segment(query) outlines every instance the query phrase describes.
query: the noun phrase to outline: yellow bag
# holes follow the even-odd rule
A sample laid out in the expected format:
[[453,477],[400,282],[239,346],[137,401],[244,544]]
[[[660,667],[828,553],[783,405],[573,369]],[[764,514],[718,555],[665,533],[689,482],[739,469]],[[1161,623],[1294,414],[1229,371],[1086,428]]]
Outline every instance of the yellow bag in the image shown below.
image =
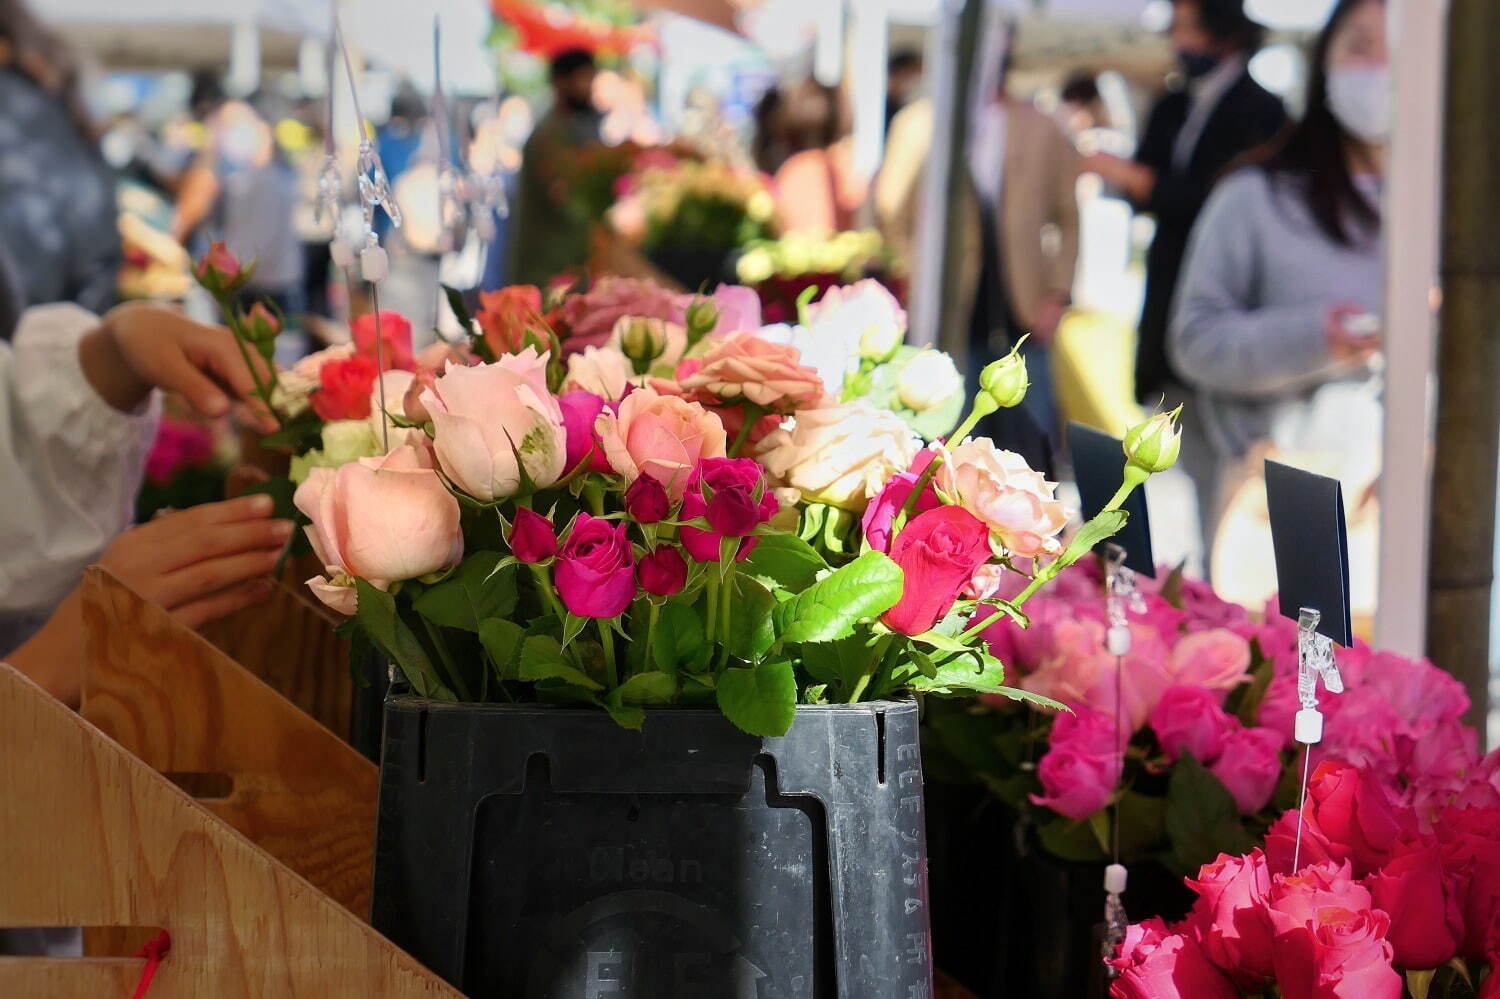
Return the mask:
[[1075,421],[1117,436],[1144,418],[1142,407],[1135,401],[1133,377],[1136,345],[1135,330],[1129,322],[1104,311],[1074,308],[1063,318],[1052,346],[1053,372],[1057,402],[1064,423]]

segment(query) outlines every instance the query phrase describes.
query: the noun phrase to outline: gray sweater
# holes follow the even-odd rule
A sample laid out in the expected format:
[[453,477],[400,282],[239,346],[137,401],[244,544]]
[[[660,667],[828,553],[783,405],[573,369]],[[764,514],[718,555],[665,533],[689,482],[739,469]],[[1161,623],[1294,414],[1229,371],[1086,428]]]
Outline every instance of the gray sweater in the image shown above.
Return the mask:
[[[1377,316],[1383,313],[1383,253],[1378,235],[1356,240],[1353,246],[1337,245],[1318,227],[1295,180],[1273,178],[1260,168],[1249,168],[1228,177],[1217,187],[1196,223],[1177,293],[1169,339],[1169,353],[1178,372],[1197,390],[1199,415],[1221,460],[1242,457],[1256,442],[1270,438],[1283,447],[1327,446],[1329,441],[1279,440],[1278,428],[1329,424],[1306,414],[1316,400],[1344,390],[1371,397],[1376,391],[1369,368],[1335,364],[1328,354],[1323,327],[1330,307],[1349,302]],[[1380,427],[1346,427],[1353,439],[1378,440]],[[1362,408],[1360,420],[1368,425],[1371,408]],[[1365,193],[1379,198],[1373,183]],[[1338,382],[1335,392],[1319,391]]]

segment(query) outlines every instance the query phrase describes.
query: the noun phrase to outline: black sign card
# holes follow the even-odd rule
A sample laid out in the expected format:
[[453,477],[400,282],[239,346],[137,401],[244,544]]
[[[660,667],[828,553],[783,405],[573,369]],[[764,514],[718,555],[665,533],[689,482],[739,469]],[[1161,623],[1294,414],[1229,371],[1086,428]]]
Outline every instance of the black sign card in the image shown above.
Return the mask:
[[1279,591],[1279,612],[1296,621],[1302,608],[1317,609],[1322,615],[1317,631],[1345,648],[1352,644],[1347,528],[1340,481],[1268,460],[1265,464],[1265,480]]
[[[1123,484],[1125,459],[1121,440],[1077,422],[1068,426],[1067,438],[1084,518],[1091,519],[1101,511]],[[1144,488],[1136,488],[1122,507],[1130,517],[1120,533],[1097,546],[1095,551],[1102,551],[1106,545],[1117,545],[1126,551],[1125,566],[1152,579],[1157,575],[1151,540],[1149,516]]]

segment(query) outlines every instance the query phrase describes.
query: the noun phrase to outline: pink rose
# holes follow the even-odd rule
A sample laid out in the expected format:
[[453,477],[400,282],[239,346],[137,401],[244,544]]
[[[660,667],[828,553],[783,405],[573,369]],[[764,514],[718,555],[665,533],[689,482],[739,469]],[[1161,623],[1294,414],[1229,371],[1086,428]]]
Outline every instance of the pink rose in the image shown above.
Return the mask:
[[1090,721],[1071,731],[1066,729],[1060,741],[1054,733],[1053,744],[1039,762],[1036,772],[1045,794],[1031,796],[1030,800],[1038,806],[1049,808],[1073,820],[1084,820],[1104,807],[1114,794],[1122,774],[1122,758],[1118,747],[1114,742],[1112,726],[1106,733],[1100,723]]
[[1004,588],[1011,576],[1011,571],[1001,564],[987,563],[980,566],[961,591],[961,596],[966,599],[981,601],[988,600],[994,597]]
[[1301,707],[1294,675],[1280,675],[1273,678],[1260,703],[1256,719],[1261,726],[1274,730],[1281,736],[1283,746],[1294,745],[1294,724],[1295,714]]
[[[1310,779],[1303,814],[1303,844],[1301,855],[1303,864],[1324,860],[1351,860],[1359,877],[1382,867],[1401,840],[1415,831],[1414,815],[1395,806],[1380,783],[1343,762],[1327,761],[1318,765]],[[1290,871],[1297,836],[1297,814],[1295,810],[1286,812],[1267,832],[1266,850],[1273,871]]]
[[564,344],[564,353],[571,353],[589,346],[600,346],[607,340],[617,320],[624,316],[654,318],[681,323],[684,304],[681,297],[649,281],[618,277],[604,277],[597,280],[587,293],[571,298],[562,306],[561,317],[572,333]]
[[597,395],[608,401],[617,401],[624,397],[634,375],[634,371],[630,361],[624,354],[611,347],[595,347],[591,346],[569,356],[567,360],[567,372],[563,384],[564,391],[583,391]]
[[361,578],[382,591],[394,583],[447,569],[461,560],[463,549],[459,505],[430,466],[430,459],[418,448],[402,447],[381,458],[364,458],[336,469],[314,468],[293,496],[296,507],[312,521],[306,533],[327,574],[307,581],[311,590],[333,609],[351,615],[355,609],[353,578]]
[[1214,629],[1186,635],[1180,638],[1173,650],[1169,670],[1178,684],[1196,686],[1217,692],[1222,695],[1249,680],[1250,648],[1248,642],[1240,636],[1226,629]]
[[246,269],[222,241],[213,241],[209,250],[199,261],[194,270],[195,277],[205,288],[217,294],[235,290],[247,280],[253,267]]
[[539,563],[554,556],[559,548],[555,527],[551,520],[525,507],[517,508],[508,542],[517,559],[524,563],[531,564]]
[[681,528],[681,543],[695,561],[719,563],[725,538],[740,538],[735,557],[739,562],[748,557],[757,542],[751,535],[758,525],[766,523],[778,512],[779,505],[764,480],[761,467],[752,459],[705,458],[691,474],[683,498],[680,516],[684,521],[702,518],[708,521],[709,530],[690,527]]
[[537,488],[547,488],[561,478],[566,468],[566,435],[561,408],[546,384],[546,357],[529,348],[518,354],[507,354],[494,363],[471,367],[450,366],[420,398],[434,421],[434,446],[439,466],[457,488],[483,503],[519,494],[526,479]]
[[716,334],[724,334],[741,331],[756,331],[762,326],[760,298],[754,289],[743,286],[720,284],[710,298],[717,312],[718,320],[712,332]]
[[404,389],[400,403],[401,414],[406,420],[416,423],[425,423],[430,421],[432,417],[421,400],[422,394],[434,387],[437,375],[434,371],[424,368],[420,368]]
[[[918,452],[908,469],[891,477],[866,509],[862,521],[862,530],[872,549],[888,553],[893,522],[904,506],[920,477],[935,457],[935,451],[925,448]],[[930,483],[912,507],[912,516],[934,508],[941,502]]]
[[1238,727],[1238,722],[1222,710],[1217,695],[1200,687],[1179,685],[1166,689],[1151,715],[1151,725],[1166,755],[1175,761],[1185,752],[1190,752],[1201,763],[1207,765],[1217,759],[1224,748],[1226,737]]
[[605,619],[617,617],[629,606],[636,593],[634,554],[623,523],[614,523],[580,512],[569,529],[567,537],[558,552],[555,568],[555,580],[558,593],[569,612],[579,617]]
[[1274,974],[1272,947],[1274,932],[1267,911],[1271,877],[1263,852],[1257,849],[1242,858],[1222,854],[1212,863],[1202,867],[1197,879],[1186,882],[1199,896],[1193,907],[1191,919],[1206,955],[1247,990],[1256,991]]
[[705,458],[724,457],[727,443],[723,427],[717,417],[698,404],[676,396],[663,395],[650,388],[633,391],[619,405],[617,414],[606,412],[597,417],[596,428],[609,464],[630,483],[644,473],[663,483],[674,502],[681,499],[695,467]]
[[[1113,716],[1116,702],[1116,659],[1105,650],[1105,625],[1099,620],[1070,616],[1057,620],[1040,666],[1022,680],[1020,686],[1074,707],[1085,705]],[[1124,720],[1132,733],[1143,727],[1171,682],[1164,665],[1168,655],[1158,634],[1147,625],[1133,622],[1130,626],[1132,634],[1132,650],[1125,656],[1118,686]]]
[[920,514],[907,524],[891,546],[890,556],[904,572],[903,592],[899,602],[881,616],[882,622],[897,632],[908,635],[917,635],[931,630],[948,612],[978,567],[991,558],[985,526],[971,514],[957,507],[944,506]]
[[1055,497],[1056,485],[1028,467],[1024,458],[1011,452],[997,450],[988,438],[966,440],[952,449],[936,476],[939,489],[988,525],[996,554],[1008,554],[1026,558],[1057,554],[1062,548],[1056,536],[1068,522],[1068,511]]
[[[412,325],[401,313],[390,310],[382,310],[379,314],[380,359],[382,370],[398,369],[411,371],[416,367],[412,349]],[[372,358],[376,357],[377,320],[375,313],[365,313],[351,320],[350,329],[357,352]]]
[[648,475],[644,475],[637,478],[626,490],[623,497],[623,502],[627,515],[635,522],[641,524],[654,524],[666,519],[671,511],[671,502],[664,487],[654,478]]
[[206,427],[189,421],[165,417],[160,422],[157,434],[145,463],[145,475],[149,481],[159,486],[165,486],[183,469],[204,465],[212,458],[214,447],[212,435]]
[[1279,875],[1272,880],[1268,914],[1276,934],[1272,951],[1276,982],[1285,999],[1401,999],[1404,981],[1392,966],[1393,949],[1386,938],[1390,920],[1385,912],[1373,910],[1370,893],[1351,879],[1348,863],[1340,867],[1327,863],[1307,867],[1297,875]]
[[1281,754],[1283,740],[1279,732],[1266,728],[1253,728],[1229,732],[1223,740],[1220,756],[1209,769],[1231,793],[1241,814],[1255,814],[1269,803],[1283,772]]
[[665,545],[655,549],[642,558],[638,566],[638,575],[641,586],[647,593],[661,597],[670,596],[680,591],[686,583],[688,568],[686,561],[677,549]]
[[608,473],[612,471],[606,458],[596,428],[597,418],[606,408],[605,401],[595,394],[581,391],[566,392],[557,399],[563,416],[566,444],[565,468],[570,472],[587,458],[590,472]]
[[787,413],[815,407],[823,397],[823,384],[816,371],[800,363],[796,348],[771,343],[752,333],[739,332],[715,341],[703,358],[701,369],[681,381],[683,391],[690,393],[704,393],[724,402],[748,402],[770,412]]
[[1158,918],[1128,928],[1118,956],[1108,961],[1120,972],[1110,989],[1111,999],[1239,999],[1240,992],[1210,961],[1196,941],[1186,934],[1174,932]]
[[1455,957],[1465,936],[1459,875],[1445,870],[1441,848],[1434,842],[1413,842],[1402,845],[1382,869],[1370,875],[1365,882],[1371,893],[1373,905],[1387,913],[1392,921],[1388,936],[1394,951],[1395,963],[1403,969],[1425,969],[1438,967]]
[[1058,713],[1048,738],[1049,747],[1070,749],[1090,755],[1101,755],[1111,753],[1119,753],[1130,740],[1131,734],[1122,727],[1117,734],[1113,716],[1088,708],[1081,708],[1072,713]]

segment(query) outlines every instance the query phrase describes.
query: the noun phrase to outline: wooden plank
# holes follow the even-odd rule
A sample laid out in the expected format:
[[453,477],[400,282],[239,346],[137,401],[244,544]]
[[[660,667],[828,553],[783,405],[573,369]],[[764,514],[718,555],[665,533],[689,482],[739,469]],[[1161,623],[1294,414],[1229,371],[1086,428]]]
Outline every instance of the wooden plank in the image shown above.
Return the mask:
[[[8,666],[0,665],[0,880],[0,926],[163,926],[174,943],[151,988],[150,999],[328,999],[333,996],[458,997],[457,993],[299,875],[232,830],[147,765]],[[0,959],[0,995],[45,999],[125,995],[144,962],[113,959]],[[185,644],[152,626],[140,630],[161,649]],[[96,599],[88,613],[101,614],[105,605]]]
[[378,779],[378,769],[339,738],[204,639],[128,589],[105,570],[96,566],[86,571],[82,592],[85,659],[82,712],[87,719],[150,767],[167,774],[226,774],[232,783],[228,796],[201,800],[205,807],[363,919],[368,913]]

